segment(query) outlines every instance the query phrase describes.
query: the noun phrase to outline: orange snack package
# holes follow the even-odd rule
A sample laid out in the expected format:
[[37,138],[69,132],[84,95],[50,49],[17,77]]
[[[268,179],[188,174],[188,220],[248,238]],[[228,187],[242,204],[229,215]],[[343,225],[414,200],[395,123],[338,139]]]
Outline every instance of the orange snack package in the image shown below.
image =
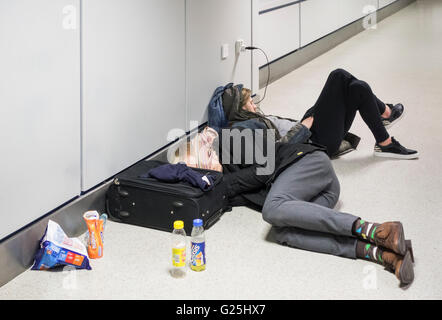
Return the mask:
[[94,259],[101,258],[103,255],[103,241],[104,221],[105,220],[101,219],[97,211],[88,211],[82,215],[87,225],[88,230],[89,234],[88,233],[87,250],[89,258]]

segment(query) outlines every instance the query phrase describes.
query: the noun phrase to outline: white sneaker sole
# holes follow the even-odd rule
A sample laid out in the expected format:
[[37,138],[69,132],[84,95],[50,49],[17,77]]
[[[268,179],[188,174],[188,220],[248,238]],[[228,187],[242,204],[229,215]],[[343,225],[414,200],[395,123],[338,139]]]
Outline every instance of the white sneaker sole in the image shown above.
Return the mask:
[[374,155],[374,156],[387,158],[402,159],[406,160],[415,159],[419,157],[419,153],[418,152],[414,154],[407,155],[403,155],[394,153],[382,152],[376,152],[375,150]]
[[396,119],[396,120],[392,122],[388,125],[384,126],[387,130],[388,129],[392,127],[398,122],[402,119],[405,113],[405,107],[404,110],[400,117]]

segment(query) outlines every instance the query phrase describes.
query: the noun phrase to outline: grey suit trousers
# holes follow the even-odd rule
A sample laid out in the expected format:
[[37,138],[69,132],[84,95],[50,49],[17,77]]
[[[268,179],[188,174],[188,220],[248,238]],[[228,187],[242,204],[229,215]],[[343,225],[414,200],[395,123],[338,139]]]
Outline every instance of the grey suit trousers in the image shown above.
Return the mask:
[[264,220],[272,225],[271,232],[276,241],[282,244],[302,249],[356,259],[356,244],[357,240],[352,234],[352,225],[359,217],[350,214],[337,211],[333,209],[338,201],[340,190],[339,183],[330,160],[326,153],[321,151],[316,151],[305,156],[282,172],[274,182],[266,198],[262,212]]

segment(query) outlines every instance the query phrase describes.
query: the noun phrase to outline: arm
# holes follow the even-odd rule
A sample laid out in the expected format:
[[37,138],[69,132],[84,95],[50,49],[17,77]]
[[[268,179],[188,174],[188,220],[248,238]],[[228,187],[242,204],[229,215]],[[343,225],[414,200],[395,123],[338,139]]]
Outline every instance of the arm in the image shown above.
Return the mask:
[[270,175],[257,175],[256,172],[258,165],[252,165],[245,168],[240,169],[236,171],[228,173],[224,175],[224,180],[228,187],[228,194],[229,198],[245,193],[254,192],[266,187],[267,184],[271,177]]
[[293,144],[296,143],[302,143],[307,142],[311,135],[310,129],[313,121],[313,118],[306,118],[302,123],[300,122],[296,123],[296,125],[292,127],[289,131],[281,140],[282,143],[289,143]]
[[[237,127],[234,129],[223,129],[219,136],[219,152],[225,175],[224,179],[229,189],[229,198],[243,193],[254,192],[266,187],[269,181],[273,176],[274,172],[267,174],[257,174],[257,169],[266,167],[268,163],[262,164],[257,163],[256,159],[256,155],[267,155],[267,130],[262,130],[259,134],[253,129],[242,127]],[[234,143],[240,142],[240,148],[235,148]],[[255,138],[260,139],[255,145]],[[234,152],[241,152],[240,156]],[[243,130],[248,129],[248,131]]]

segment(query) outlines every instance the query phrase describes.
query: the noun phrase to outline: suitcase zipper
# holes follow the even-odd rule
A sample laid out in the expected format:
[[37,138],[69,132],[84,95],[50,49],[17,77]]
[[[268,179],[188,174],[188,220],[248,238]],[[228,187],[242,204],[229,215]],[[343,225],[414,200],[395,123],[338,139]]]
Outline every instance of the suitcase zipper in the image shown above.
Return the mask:
[[194,188],[184,185],[185,184],[180,185],[180,190],[177,190],[175,183],[169,185],[175,185],[175,187],[169,186],[168,184],[159,182],[155,180],[155,186],[136,182],[128,180],[121,180],[118,181],[124,185],[144,189],[154,191],[161,191],[176,195],[184,195],[190,197],[201,197],[204,193],[202,190]]
[[[155,191],[158,190],[165,191],[174,194],[184,194],[188,196],[200,196],[204,194],[204,191],[196,187],[193,187],[184,183],[179,185],[180,191],[186,190],[190,192],[178,192],[176,187],[177,183],[172,183],[162,182],[153,178],[149,178],[145,179],[141,178],[134,178],[124,179],[115,179],[114,184],[120,185],[121,183],[141,188]],[[223,175],[218,175],[213,183],[215,187],[222,181]],[[151,186],[150,183],[155,183],[155,186]],[[205,174],[211,173],[209,169]],[[202,171],[201,169],[198,171]]]

